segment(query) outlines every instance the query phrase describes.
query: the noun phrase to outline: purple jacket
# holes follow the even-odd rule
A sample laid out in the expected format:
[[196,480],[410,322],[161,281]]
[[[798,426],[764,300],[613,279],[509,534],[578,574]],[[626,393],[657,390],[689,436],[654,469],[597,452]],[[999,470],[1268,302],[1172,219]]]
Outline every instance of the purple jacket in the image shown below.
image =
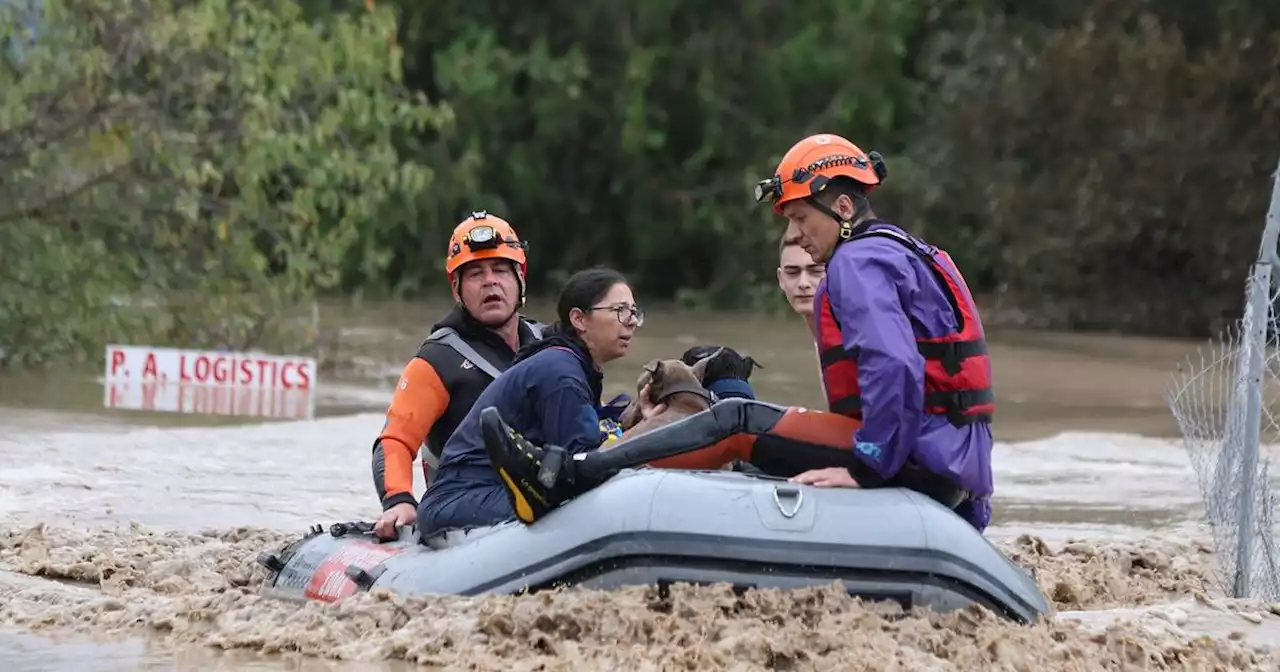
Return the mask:
[[[821,300],[829,292],[833,312],[841,326],[845,350],[856,353],[864,424],[855,434],[855,455],[884,478],[891,478],[909,458],[933,472],[953,478],[974,497],[958,506],[956,512],[982,531],[990,522],[989,496],[994,492],[991,462],[993,439],[989,422],[978,422],[957,429],[944,416],[924,413],[924,360],[917,350],[916,336],[941,337],[954,332],[958,326],[946,293],[927,263],[898,242],[881,237],[871,237],[840,244],[827,265],[827,272],[815,295],[815,314],[819,314]],[[887,229],[905,235],[900,228],[877,222],[869,230]]]

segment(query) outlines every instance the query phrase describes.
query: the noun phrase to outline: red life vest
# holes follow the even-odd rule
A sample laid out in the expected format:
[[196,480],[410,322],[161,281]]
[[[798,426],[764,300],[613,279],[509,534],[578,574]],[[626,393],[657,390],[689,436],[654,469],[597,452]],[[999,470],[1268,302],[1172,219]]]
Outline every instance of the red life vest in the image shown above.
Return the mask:
[[[940,338],[916,337],[917,347],[925,362],[924,412],[945,415],[958,428],[976,422],[990,422],[995,409],[989,357],[983,331],[976,307],[958,269],[945,251],[937,249],[936,256],[925,250],[913,239],[891,230],[880,229],[855,235],[846,244],[862,238],[883,237],[902,244],[928,264],[946,293],[956,318],[958,330]],[[862,418],[857,359],[844,348],[841,327],[832,309],[829,290],[825,290],[820,298],[816,329],[824,386],[830,411],[858,419]]]

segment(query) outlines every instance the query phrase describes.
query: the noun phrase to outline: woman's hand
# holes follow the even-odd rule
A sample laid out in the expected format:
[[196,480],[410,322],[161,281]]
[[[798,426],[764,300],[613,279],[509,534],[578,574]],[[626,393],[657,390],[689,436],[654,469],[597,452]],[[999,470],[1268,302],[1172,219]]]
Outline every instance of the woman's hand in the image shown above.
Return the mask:
[[637,397],[640,413],[643,419],[647,420],[667,410],[667,404],[655,404],[651,401],[650,394],[650,385],[646,384]]
[[790,478],[790,482],[813,485],[820,487],[847,487],[856,488],[860,487],[847,468],[839,467],[832,467],[828,468],[809,470]]

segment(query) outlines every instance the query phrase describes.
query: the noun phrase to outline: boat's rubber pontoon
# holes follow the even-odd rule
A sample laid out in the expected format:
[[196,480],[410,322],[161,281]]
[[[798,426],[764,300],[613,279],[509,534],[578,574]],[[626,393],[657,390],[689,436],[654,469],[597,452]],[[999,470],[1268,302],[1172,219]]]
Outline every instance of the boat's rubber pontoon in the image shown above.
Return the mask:
[[421,543],[413,528],[402,529],[399,540],[379,544],[368,523],[339,524],[326,531],[320,528],[279,552],[264,552],[258,560],[275,573],[266,590],[277,597],[331,601],[364,589],[385,588],[399,595],[510,593],[567,585],[608,589],[622,586],[728,582],[739,588],[792,588],[841,582],[851,595],[946,611],[977,603],[1011,620],[1029,622],[1052,610],[1034,580],[956,514],[924,495],[902,488],[867,489],[821,488],[791,484],[782,479],[724,471],[684,471],[646,469],[624,471],[561,506],[530,526],[513,521],[489,528],[448,531]]

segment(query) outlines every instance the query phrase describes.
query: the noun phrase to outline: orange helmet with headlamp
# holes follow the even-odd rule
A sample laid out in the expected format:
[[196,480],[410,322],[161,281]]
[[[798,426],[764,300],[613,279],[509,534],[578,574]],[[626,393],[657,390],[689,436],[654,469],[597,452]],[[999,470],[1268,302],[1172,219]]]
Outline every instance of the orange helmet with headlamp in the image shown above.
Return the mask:
[[516,267],[520,296],[520,306],[525,302],[525,280],[527,273],[527,243],[519,239],[514,227],[504,219],[489,214],[485,211],[475,211],[455,228],[448,244],[446,260],[446,270],[450,283],[456,290],[458,286],[457,272],[467,263],[487,259],[503,259],[511,261]]
[[527,243],[521,241],[513,227],[506,220],[483,211],[476,211],[456,227],[448,243],[446,269],[450,282],[454,284],[456,271],[468,262],[486,259],[506,259],[515,263],[522,278],[527,274]]
[[835,178],[849,178],[861,184],[868,193],[885,179],[887,171],[883,158],[877,151],[866,153],[847,139],[833,134],[816,134],[803,139],[791,147],[780,161],[773,177],[756,184],[756,197],[759,202],[772,204],[775,212],[781,214],[784,203],[819,195]]

